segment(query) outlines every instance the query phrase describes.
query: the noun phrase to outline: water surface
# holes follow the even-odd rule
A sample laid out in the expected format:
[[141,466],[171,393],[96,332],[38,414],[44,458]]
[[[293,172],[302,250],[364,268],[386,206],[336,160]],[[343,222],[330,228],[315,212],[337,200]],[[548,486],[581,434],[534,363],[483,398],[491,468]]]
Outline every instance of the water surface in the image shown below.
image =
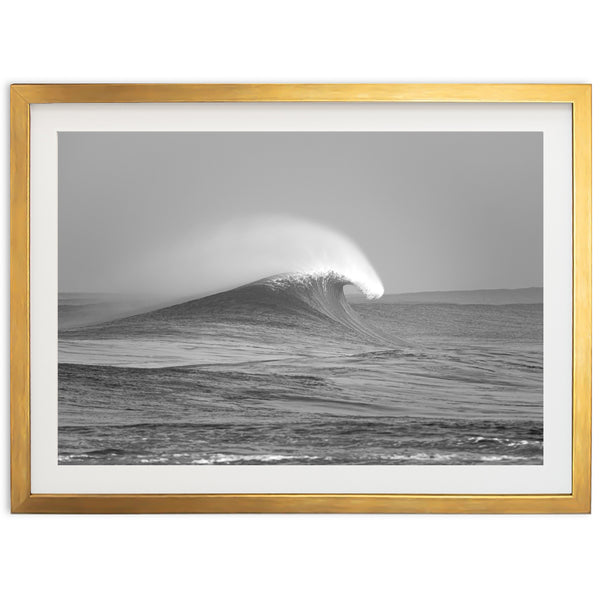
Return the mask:
[[60,297],[59,366],[59,464],[539,464],[543,463],[542,304],[508,304],[504,305],[407,303],[389,301],[348,304],[343,290],[345,282],[330,276],[317,278],[273,278],[205,298],[119,319],[105,320],[107,298],[64,295]]

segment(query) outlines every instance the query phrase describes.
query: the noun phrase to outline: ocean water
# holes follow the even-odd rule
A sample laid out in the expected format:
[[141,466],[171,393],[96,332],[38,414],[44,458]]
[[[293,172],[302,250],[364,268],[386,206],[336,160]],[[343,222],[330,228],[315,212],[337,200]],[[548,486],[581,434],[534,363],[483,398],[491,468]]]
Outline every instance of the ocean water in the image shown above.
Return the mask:
[[114,320],[114,310],[103,310],[112,301],[86,295],[61,295],[59,302],[59,464],[543,464],[543,304],[478,305],[377,302],[348,303],[344,291],[347,281],[327,275],[274,277],[208,297]]

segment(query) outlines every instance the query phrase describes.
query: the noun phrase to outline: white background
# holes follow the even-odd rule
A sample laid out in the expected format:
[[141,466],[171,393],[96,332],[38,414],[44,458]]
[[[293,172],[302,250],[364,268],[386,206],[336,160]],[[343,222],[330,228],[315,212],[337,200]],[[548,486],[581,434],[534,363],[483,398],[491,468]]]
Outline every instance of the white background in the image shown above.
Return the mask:
[[9,598],[156,598],[160,597],[259,598],[534,598],[597,597],[600,587],[596,553],[600,536],[600,516],[415,516],[411,515],[307,516],[46,516],[9,514],[8,303],[9,82],[598,82],[598,21],[593,1],[549,2],[519,1],[359,2],[344,1],[252,2],[134,2],[106,0],[102,2],[13,2],[4,5],[0,44],[3,115],[2,173],[4,194],[2,262],[4,289],[2,327],[5,357],[0,364],[4,385],[0,463],[4,491],[0,512],[0,590]]

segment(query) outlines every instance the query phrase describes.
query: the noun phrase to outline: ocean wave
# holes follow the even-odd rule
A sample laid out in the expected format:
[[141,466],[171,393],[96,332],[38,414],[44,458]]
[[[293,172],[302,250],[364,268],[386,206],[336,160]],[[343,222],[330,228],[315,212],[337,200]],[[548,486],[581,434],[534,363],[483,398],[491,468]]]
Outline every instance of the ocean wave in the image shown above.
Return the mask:
[[348,302],[344,292],[345,286],[355,285],[371,298],[378,297],[382,291],[376,283],[370,287],[337,271],[311,272],[304,271],[273,275],[233,289],[140,314],[88,327],[62,332],[61,340],[91,339],[102,340],[124,337],[135,339],[143,337],[160,338],[161,343],[167,343],[174,334],[181,346],[183,331],[190,340],[196,335],[207,344],[235,344],[238,348],[242,340],[250,340],[258,350],[265,342],[269,347],[288,339],[291,332],[314,345],[317,341],[351,333],[370,343],[382,343],[389,347],[391,338],[364,321]]

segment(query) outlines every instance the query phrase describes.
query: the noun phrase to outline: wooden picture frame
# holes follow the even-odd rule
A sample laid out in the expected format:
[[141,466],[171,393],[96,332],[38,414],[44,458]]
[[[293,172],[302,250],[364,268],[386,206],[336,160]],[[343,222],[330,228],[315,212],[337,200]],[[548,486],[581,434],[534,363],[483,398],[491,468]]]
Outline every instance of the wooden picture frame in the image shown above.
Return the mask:
[[[586,513],[590,511],[591,480],[591,85],[391,84],[289,85],[135,84],[94,85],[16,84],[11,87],[11,504],[14,513],[385,513]],[[207,103],[219,103],[333,103],[566,103],[572,106],[572,168],[573,186],[572,271],[573,275],[572,320],[572,489],[570,494],[315,494],[248,493],[222,494],[58,494],[32,493],[31,489],[30,362],[30,135],[31,131],[30,106],[37,104],[107,103]]]

